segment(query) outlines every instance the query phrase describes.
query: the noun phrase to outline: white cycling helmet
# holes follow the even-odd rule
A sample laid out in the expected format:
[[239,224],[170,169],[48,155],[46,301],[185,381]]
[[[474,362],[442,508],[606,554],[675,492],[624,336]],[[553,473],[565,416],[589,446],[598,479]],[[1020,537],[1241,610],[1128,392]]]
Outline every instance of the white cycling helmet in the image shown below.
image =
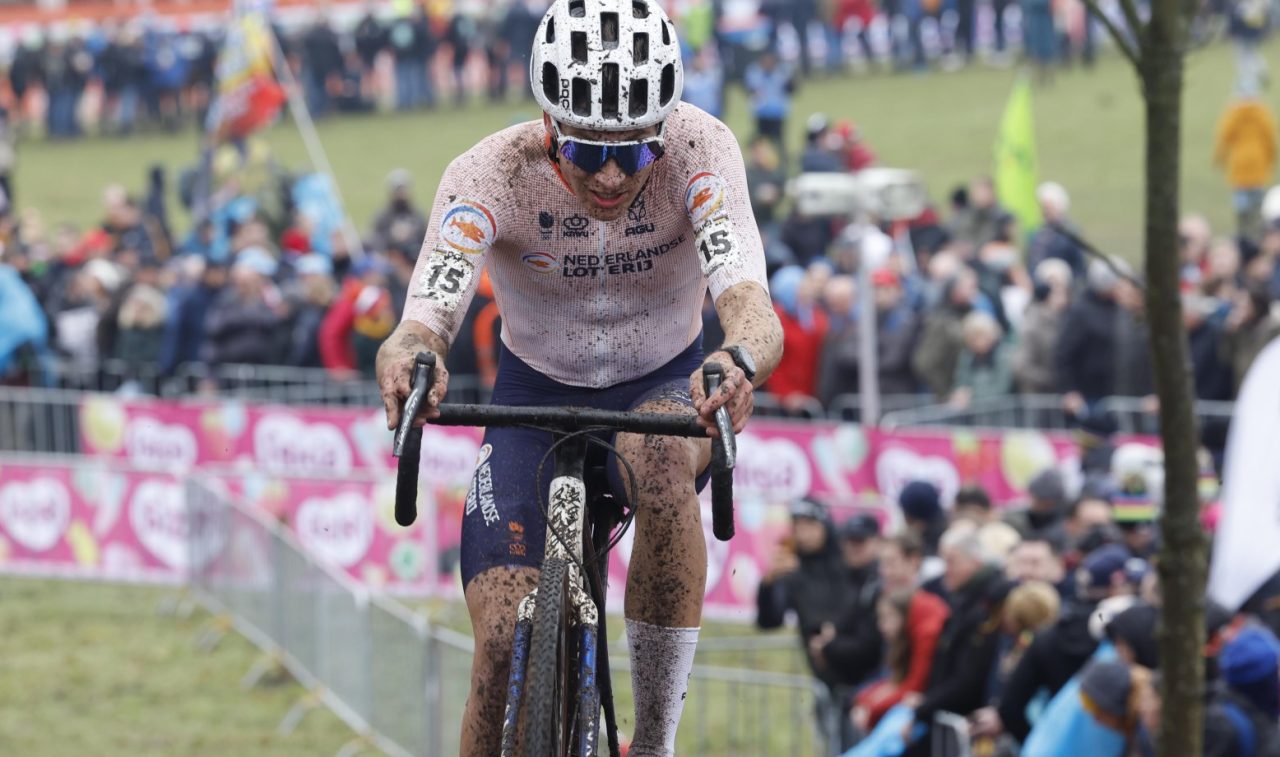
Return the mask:
[[536,35],[530,63],[532,90],[543,110],[560,123],[591,130],[623,131],[659,125],[679,105],[684,81],[680,48],[672,22],[655,0],[556,0],[543,18]]

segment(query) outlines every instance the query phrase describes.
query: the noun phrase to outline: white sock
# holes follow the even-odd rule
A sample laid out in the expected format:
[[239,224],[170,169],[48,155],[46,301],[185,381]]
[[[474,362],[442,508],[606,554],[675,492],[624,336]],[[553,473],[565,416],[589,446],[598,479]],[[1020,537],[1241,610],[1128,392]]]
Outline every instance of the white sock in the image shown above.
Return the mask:
[[626,627],[631,656],[633,690],[635,705],[635,734],[628,753],[631,757],[674,757],[676,733],[683,709],[700,628],[666,628],[627,618]]

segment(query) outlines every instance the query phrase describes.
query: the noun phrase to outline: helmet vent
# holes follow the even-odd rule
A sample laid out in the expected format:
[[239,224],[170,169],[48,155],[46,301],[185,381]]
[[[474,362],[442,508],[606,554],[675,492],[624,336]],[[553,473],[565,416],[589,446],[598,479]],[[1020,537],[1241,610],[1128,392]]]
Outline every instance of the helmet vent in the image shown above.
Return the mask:
[[591,92],[592,88],[589,81],[575,76],[572,83],[572,109],[575,115],[582,117],[590,117],[592,114],[592,99]]
[[601,36],[604,48],[607,50],[616,49],[619,45],[619,14],[610,12],[600,14],[601,32]]
[[568,7],[570,16],[574,18],[584,18],[586,15],[585,0],[571,0]]
[[649,10],[647,4],[642,0],[633,0],[632,7],[632,14],[634,18],[641,19],[649,18]]
[[543,65],[542,79],[543,93],[548,102],[554,103],[559,102],[559,93],[558,88],[559,76],[559,72],[557,68],[554,64],[548,62]]
[[633,35],[633,64],[640,65],[648,62],[649,58],[649,35],[646,33],[637,33]]
[[588,42],[586,32],[575,31],[571,33],[571,37],[572,59],[576,62],[585,64],[588,60]]
[[556,38],[555,25],[555,17],[550,17],[548,22],[545,41],[549,44],[554,43]]
[[674,64],[667,64],[663,69],[661,77],[660,101],[660,105],[665,107],[672,99],[674,95],[675,83],[675,73]]
[[639,118],[645,115],[648,107],[648,80],[644,79],[636,79],[632,81],[629,93],[629,117],[634,118]]
[[602,116],[606,118],[615,119],[619,118],[619,90],[620,86],[619,75],[619,65],[615,63],[607,63],[602,66],[602,84],[603,90],[601,102],[602,110]]
[[667,46],[671,44],[670,24],[664,22],[662,25],[662,37],[663,45]]

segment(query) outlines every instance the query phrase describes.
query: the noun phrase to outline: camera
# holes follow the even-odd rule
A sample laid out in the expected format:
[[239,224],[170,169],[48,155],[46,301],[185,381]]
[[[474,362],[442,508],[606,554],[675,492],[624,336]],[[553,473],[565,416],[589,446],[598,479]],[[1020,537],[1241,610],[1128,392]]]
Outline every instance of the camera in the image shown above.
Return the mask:
[[888,168],[870,168],[856,174],[834,173],[807,173],[799,175],[789,183],[789,191],[799,212],[807,216],[849,216],[867,214],[884,221],[910,220],[922,214],[928,205],[927,191],[918,175],[911,170]]

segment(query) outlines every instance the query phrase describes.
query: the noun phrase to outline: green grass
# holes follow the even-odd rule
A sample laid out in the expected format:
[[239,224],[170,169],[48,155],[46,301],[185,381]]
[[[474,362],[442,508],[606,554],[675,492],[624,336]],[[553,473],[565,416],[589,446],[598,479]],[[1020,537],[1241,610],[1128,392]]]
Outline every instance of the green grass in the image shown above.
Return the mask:
[[[801,89],[790,126],[797,139],[808,113],[821,110],[833,117],[854,119],[884,164],[919,169],[924,175],[936,200],[943,201],[953,185],[990,170],[996,127],[1016,71],[978,68],[952,74],[863,76],[811,82]],[[1110,55],[1093,71],[1069,70],[1035,94],[1035,117],[1042,178],[1059,180],[1072,192],[1075,218],[1098,245],[1133,259],[1141,248],[1143,117],[1137,82],[1127,63]],[[347,203],[362,229],[384,200],[384,176],[392,167],[408,167],[418,179],[419,198],[428,201],[446,164],[486,134],[517,121],[535,117],[536,109],[529,104],[505,106],[480,105],[457,111],[335,119],[321,124],[320,132]],[[122,140],[94,139],[68,144],[29,142],[21,145],[16,180],[19,205],[40,208],[47,223],[68,220],[84,225],[98,220],[101,189],[114,180],[140,190],[147,165],[159,161],[174,170],[195,160],[195,134]],[[1227,229],[1230,217],[1229,191],[1210,163],[1215,123],[1231,95],[1235,69],[1230,48],[1219,46],[1194,53],[1187,63],[1183,157],[1183,207],[1206,213],[1217,228]],[[307,161],[302,142],[291,123],[283,123],[266,134],[277,155],[288,166],[302,166]],[[734,93],[729,121],[740,136],[749,134],[742,96]]]
[[229,634],[213,652],[198,651],[193,641],[208,616],[202,612],[184,620],[158,614],[157,606],[171,591],[104,584],[0,578],[0,751],[7,755],[125,757],[139,755],[245,755],[277,757],[334,754],[354,734],[327,709],[309,712],[295,732],[286,738],[275,733],[277,724],[304,692],[293,682],[279,681],[242,692],[238,682],[258,656],[256,650],[240,636]]

